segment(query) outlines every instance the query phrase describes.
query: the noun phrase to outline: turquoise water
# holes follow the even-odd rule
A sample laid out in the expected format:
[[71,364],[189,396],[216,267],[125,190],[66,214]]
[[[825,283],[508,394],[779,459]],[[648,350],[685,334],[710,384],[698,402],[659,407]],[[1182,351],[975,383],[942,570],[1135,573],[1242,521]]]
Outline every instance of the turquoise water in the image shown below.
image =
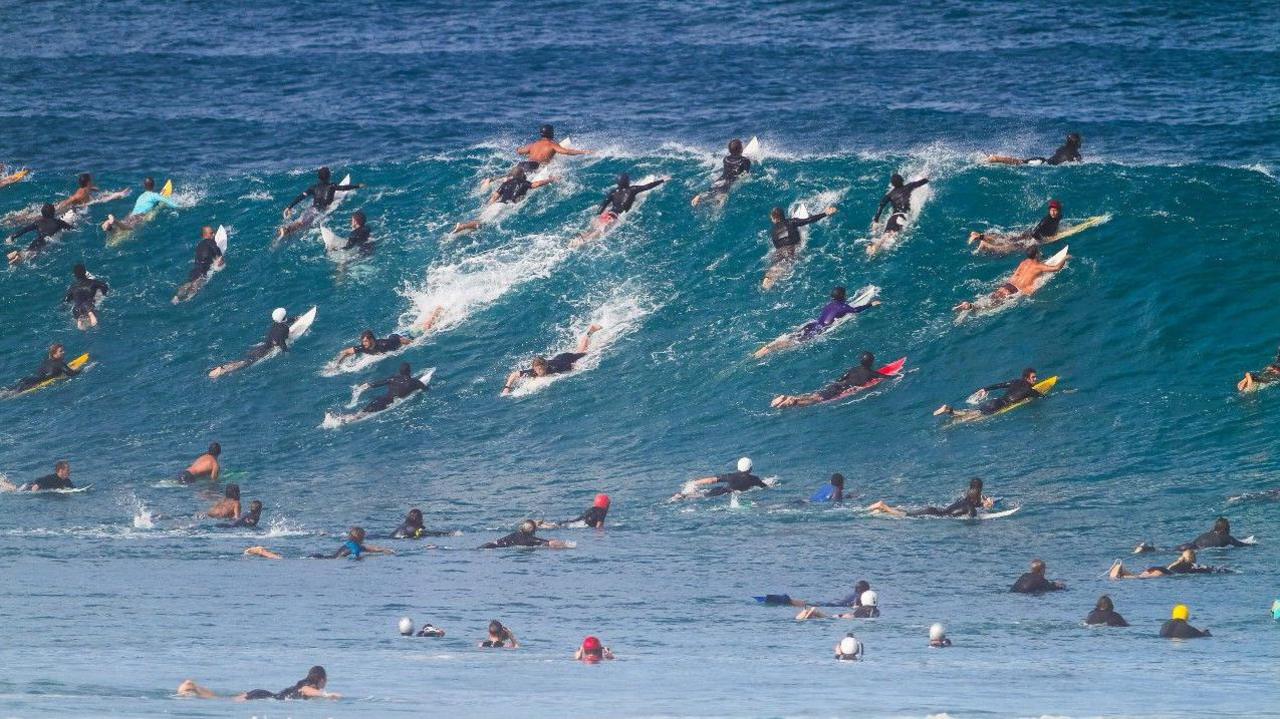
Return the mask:
[[[0,709],[9,716],[261,716],[556,715],[979,716],[1275,716],[1277,627],[1265,611],[1278,592],[1276,504],[1228,498],[1277,486],[1272,393],[1238,397],[1234,381],[1272,359],[1278,279],[1276,14],[1261,7],[1150,12],[1097,6],[1068,17],[1011,3],[948,7],[920,16],[822,6],[609,7],[484,5],[466,14],[449,6],[318,9],[165,12],[163,23],[125,2],[66,19],[67,4],[24,8],[23,22],[78,30],[14,38],[2,51],[13,105],[0,113],[0,160],[35,167],[32,180],[0,191],[0,213],[67,194],[75,171],[93,171],[101,187],[137,186],[141,172],[174,179],[179,204],[116,247],[88,222],[35,264],[3,276],[1,378],[23,377],[53,339],[98,361],[77,381],[0,404],[0,472],[26,482],[65,456],[90,492],[70,497],[0,496]],[[1032,300],[956,326],[949,308],[996,285],[1017,261],[969,254],[967,230],[1031,225],[1054,196],[1070,220],[1110,213],[1110,222],[1070,240],[1073,261]],[[441,305],[443,327],[400,357],[437,371],[431,393],[368,421],[327,431],[320,422],[350,399],[352,385],[394,373],[397,358],[349,375],[322,376],[324,364],[363,329],[404,330]],[[326,257],[314,232],[272,250],[279,213],[322,162],[366,185],[335,214],[335,228],[364,208],[379,246],[370,261],[341,265]],[[559,179],[495,226],[458,240],[447,229],[481,209],[480,179],[508,167],[510,152],[546,120],[596,155],[559,164]],[[1167,548],[1204,532],[1220,513],[1259,546],[1200,555],[1238,574],[1110,583],[1104,571],[1141,539]],[[412,505],[457,536],[362,562],[248,561],[240,551],[260,543],[294,557],[335,548],[352,523],[385,535]],[[218,491],[168,481],[213,439],[222,442],[227,477],[266,505],[263,532],[218,530],[193,517]],[[1062,379],[1049,399],[980,424],[948,428],[929,412],[1029,366]],[[755,362],[753,349],[814,315],[834,284],[881,286],[883,304],[810,346]],[[895,251],[870,261],[862,248],[876,203],[892,171],[934,179],[916,225]],[[816,390],[842,373],[863,350],[908,361],[905,378],[847,402],[781,412],[768,409],[773,395]],[[841,212],[814,227],[795,274],[763,294],[769,207],[801,201]],[[975,474],[1017,515],[979,523],[868,518],[853,507],[879,499],[914,505],[950,501]],[[607,530],[546,531],[579,546],[565,552],[473,551],[527,517],[574,517],[602,490],[615,499]],[[189,676],[224,693],[288,686],[316,662],[327,667],[339,704],[242,705],[173,698],[173,687]],[[819,599],[841,596],[861,577],[877,588],[884,616],[873,622],[806,622],[749,600],[768,591]],[[275,306],[320,308],[313,330],[287,355],[211,383],[204,373],[258,341]],[[535,354],[568,350],[591,321],[607,326],[583,371],[516,398],[498,397],[505,374]],[[668,177],[604,242],[570,251],[604,190],[619,172]],[[728,471],[744,453],[780,485],[742,504],[664,502],[689,478]],[[721,211],[691,210],[688,199],[711,181],[726,138],[760,136],[767,157]],[[228,264],[191,303],[169,305],[203,224],[229,227]],[[59,301],[77,260],[111,284],[98,329],[80,334]],[[1046,154],[1068,129],[1084,133],[1086,164],[1059,168],[987,167],[985,153]],[[1157,626],[1180,601],[1216,638],[1188,645],[1155,639]],[[1034,556],[1071,589],[1039,599],[1004,592]],[[861,499],[842,509],[798,504],[837,470]],[[1097,632],[1079,622],[1104,591],[1134,628]],[[510,625],[525,646],[512,654],[474,651],[491,617]],[[592,668],[568,660],[587,633],[611,645],[621,660]],[[867,644],[867,662],[837,666],[828,650],[850,628]],[[443,641],[399,639],[394,622],[404,614],[448,629]],[[924,648],[930,623],[944,621],[957,646],[943,653]],[[1131,561],[1133,567],[1172,561],[1168,552]],[[131,203],[92,207],[95,222]]]

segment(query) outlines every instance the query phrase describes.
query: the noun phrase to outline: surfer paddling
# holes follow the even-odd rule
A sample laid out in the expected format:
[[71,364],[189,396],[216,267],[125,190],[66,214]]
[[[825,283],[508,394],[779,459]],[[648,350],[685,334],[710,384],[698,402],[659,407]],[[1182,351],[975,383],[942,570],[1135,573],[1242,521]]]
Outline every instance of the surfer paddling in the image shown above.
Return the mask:
[[[994,307],[1018,295],[1029,296],[1037,291],[1036,281],[1042,274],[1059,272],[1066,267],[1066,260],[1071,259],[1069,254],[1059,265],[1050,265],[1040,261],[1041,252],[1038,246],[1034,246],[1027,250],[1026,259],[1021,261],[1008,281],[1003,284],[986,298],[986,307]],[[982,300],[961,302],[952,308],[954,312],[974,310]]]
[[[510,172],[505,180],[492,194],[486,204],[486,209],[502,204],[513,205],[522,201],[530,190],[542,187],[555,181],[555,177],[531,181],[527,177],[526,172],[521,165],[517,165]],[[474,220],[457,223],[452,232],[458,234],[479,229],[485,221],[482,217]]]
[[570,243],[570,247],[578,247],[587,242],[601,237],[619,220],[621,216],[632,208],[638,195],[661,185],[671,178],[665,177],[648,183],[637,185],[632,185],[629,174],[623,173],[618,176],[615,187],[606,194],[598,209],[599,213],[588,230]]
[[892,211],[887,218],[883,231],[885,233],[895,233],[901,231],[904,226],[911,208],[910,199],[912,192],[928,183],[929,178],[922,178],[909,183],[899,174],[895,173],[891,176],[891,189],[882,197],[872,223],[878,223],[883,212],[888,206],[892,206]]
[[100,295],[106,295],[109,291],[108,284],[92,276],[83,264],[77,264],[72,268],[75,280],[64,295],[63,302],[72,304],[72,315],[76,322],[78,329],[83,331],[92,327],[96,327],[98,323],[96,304]]
[[1008,254],[1022,248],[1050,244],[1058,238],[1063,206],[1058,199],[1049,200],[1047,213],[1034,228],[1020,233],[1008,234],[971,232],[968,239],[969,244],[978,243],[978,251],[995,254]]
[[[948,415],[961,420],[969,420],[996,413],[1014,404],[1043,396],[1034,386],[1037,382],[1036,371],[1032,368],[1025,368],[1019,378],[987,386],[977,390],[975,400],[982,403],[975,409],[955,409],[946,403],[933,412],[934,416]],[[999,389],[1006,390],[1002,396],[986,399],[988,392]]]
[[733,184],[744,175],[750,173],[752,165],[751,160],[744,155],[744,148],[741,140],[736,138],[728,143],[728,155],[722,160],[722,171],[720,177],[715,180],[710,189],[693,197],[691,204],[695,207],[709,199],[715,199],[720,205],[724,203]]
[[25,234],[33,232],[37,235],[25,250],[16,250],[7,254],[10,265],[16,265],[39,254],[55,236],[64,231],[72,229],[72,225],[56,217],[54,205],[45,203],[42,207],[39,219],[11,234],[6,240],[6,244],[12,244],[18,238]]
[[[820,312],[819,318],[803,325],[798,329],[771,342],[757,350],[752,356],[758,359],[772,352],[794,346],[813,339],[832,327],[837,321],[844,317],[854,315],[881,304],[880,300],[872,299],[853,305],[846,300],[847,292],[844,286],[836,286],[831,293],[831,299]],[[865,290],[858,295],[865,297],[868,292]]]
[[875,359],[872,352],[863,352],[860,357],[860,363],[846,372],[837,380],[822,390],[802,395],[780,395],[772,401],[771,407],[776,408],[801,407],[837,399],[869,387],[896,373],[877,371],[873,366]]
[[1237,384],[1238,391],[1244,393],[1255,391],[1264,386],[1280,381],[1280,350],[1278,350],[1275,360],[1261,370],[1254,372],[1246,372],[1243,378]]
[[802,241],[799,229],[804,226],[832,216],[837,212],[837,207],[827,207],[823,212],[807,217],[786,217],[782,207],[774,207],[770,213],[771,225],[770,236],[774,250],[761,287],[766,290],[771,288],[784,269],[792,263]]
[[987,158],[987,163],[1014,165],[1021,165],[1025,164],[1038,165],[1044,164],[1054,166],[1066,163],[1073,163],[1082,162],[1083,158],[1080,149],[1082,145],[1082,138],[1079,133],[1073,132],[1067,135],[1064,143],[1049,158],[1039,157],[1034,157],[1022,159],[1006,156],[994,155]]
[[308,197],[312,198],[312,205],[303,212],[296,221],[283,225],[278,229],[276,239],[281,240],[290,235],[311,226],[317,220],[325,214],[335,200],[337,192],[347,192],[365,187],[362,183],[346,185],[331,183],[331,170],[326,166],[318,169],[316,182],[291,201],[283,211],[282,216],[286,223],[291,216],[293,207]]
[[525,378],[535,378],[570,372],[574,369],[574,364],[585,356],[589,349],[591,336],[602,329],[601,325],[592,324],[587,330],[586,334],[580,339],[576,352],[566,352],[558,354],[551,358],[541,357],[536,357],[532,360],[530,368],[513,371],[507,378],[501,394],[505,396],[510,394],[518,382]]
[[117,219],[113,214],[108,214],[107,220],[102,223],[101,228],[104,232],[114,232],[130,230],[145,222],[151,212],[161,205],[174,209],[178,207],[169,196],[155,190],[155,182],[153,178],[147,176],[143,182],[144,192],[138,197],[132,210],[129,215],[121,219]]

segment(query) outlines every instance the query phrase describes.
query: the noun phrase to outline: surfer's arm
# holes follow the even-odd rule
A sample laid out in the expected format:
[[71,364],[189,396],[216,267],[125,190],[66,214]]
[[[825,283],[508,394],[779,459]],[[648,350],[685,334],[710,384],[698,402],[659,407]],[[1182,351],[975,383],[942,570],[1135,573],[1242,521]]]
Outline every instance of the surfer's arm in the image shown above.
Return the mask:
[[345,348],[339,352],[337,359],[342,359],[351,356],[355,354],[359,351],[356,347],[353,346]]
[[499,199],[499,193],[496,189],[491,195],[486,204],[492,205],[497,203]]
[[169,197],[162,194],[157,194],[156,198],[158,202],[167,206],[171,208],[177,209],[178,205]]
[[333,188],[336,191],[350,191],[363,188],[365,184],[361,183],[357,183],[349,185],[334,185]]
[[664,183],[667,179],[663,178],[647,184],[632,186],[633,194],[639,194],[655,188]]
[[531,189],[536,189],[542,187],[555,181],[558,178],[553,177],[544,179],[531,182]]
[[552,145],[556,153],[567,155],[583,155],[590,154],[591,151],[578,149],[568,148],[557,143]]
[[375,545],[365,544],[363,547],[363,552],[369,554],[386,554],[391,555],[395,554],[394,550],[387,548],[380,547]]
[[81,370],[73,369],[67,363],[63,363],[61,369],[63,373],[67,376],[75,376],[79,374]]
[[295,198],[286,206],[285,211],[286,213],[292,209],[296,205],[311,195],[311,190],[309,188]]
[[985,392],[989,392],[993,390],[1002,389],[1007,389],[1013,382],[1003,382],[981,388],[979,391]]
[[916,189],[928,183],[930,179],[926,178],[922,178],[922,179],[906,184],[905,187],[910,190]]
[[379,388],[385,386],[389,383],[389,379],[385,379],[377,381],[364,384],[366,390]]
[[1060,264],[1055,266],[1037,262],[1036,269],[1041,272],[1057,272],[1065,269],[1066,263],[1065,261]]
[[1228,536],[1229,545],[1235,547],[1240,547],[1249,546],[1248,543],[1242,541],[1232,536]]
[[878,222],[883,211],[890,201],[890,195],[886,193],[880,202],[876,213],[873,219],[873,222]]
[[38,226],[33,223],[15,232],[8,237],[8,241],[11,242],[25,234],[38,230]]
[[526,145],[516,149],[516,154],[524,156],[528,156],[531,151],[532,145]]
[[792,227],[801,227],[829,217],[835,213],[836,209],[832,206],[820,213],[807,218],[790,218],[788,221]]

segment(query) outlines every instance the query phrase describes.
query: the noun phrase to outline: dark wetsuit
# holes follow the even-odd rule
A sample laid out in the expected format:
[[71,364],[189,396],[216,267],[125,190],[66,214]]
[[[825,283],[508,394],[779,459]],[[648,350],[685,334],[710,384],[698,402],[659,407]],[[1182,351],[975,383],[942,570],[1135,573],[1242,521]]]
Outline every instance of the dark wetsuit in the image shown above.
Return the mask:
[[48,240],[60,231],[72,229],[71,225],[57,218],[49,218],[41,217],[34,222],[11,235],[9,239],[15,239],[29,232],[36,232],[36,238],[27,246],[27,251],[31,253],[37,253],[48,244]]
[[599,208],[602,214],[616,219],[621,214],[631,209],[637,196],[641,193],[652,189],[664,183],[665,180],[660,179],[650,183],[639,185],[631,185],[627,187],[617,187],[608,193]]
[[316,182],[296,198],[289,204],[290,208],[308,197],[312,197],[312,207],[319,212],[325,211],[333,202],[336,191],[347,191],[358,189],[356,185],[342,185],[326,182]]
[[1048,580],[1041,574],[1036,574],[1030,572],[1022,574],[1009,591],[1016,593],[1022,593],[1035,594],[1052,591],[1061,590],[1065,588],[1059,583]]
[[1029,239],[1037,243],[1042,244],[1051,240],[1058,233],[1060,222],[1060,218],[1055,218],[1050,215],[1046,215],[1029,233]]
[[851,615],[854,618],[877,618],[881,615],[877,606],[869,606],[859,605],[852,610]]
[[373,246],[371,239],[371,234],[368,227],[363,225],[351,231],[347,239],[347,243],[341,248],[345,250],[357,249],[362,253],[367,253],[372,252]]
[[947,517],[958,517],[971,518],[976,516],[979,507],[972,502],[966,495],[944,508],[929,506],[922,509],[908,511],[906,515],[915,517],[924,516]]
[[885,378],[882,374],[872,369],[861,366],[857,366],[847,371],[840,379],[818,392],[819,397],[825,401],[833,400],[855,388],[861,387],[872,381]]
[[451,533],[447,531],[439,531],[427,530],[425,527],[412,525],[408,522],[404,522],[391,533],[390,537],[394,539],[419,539],[425,537],[437,537],[450,535]]
[[532,183],[524,178],[513,178],[506,179],[496,190],[497,197],[497,201],[503,203],[516,203],[523,199],[524,197],[532,187]]
[[307,686],[316,687],[307,680],[303,679],[290,687],[277,692],[271,692],[267,690],[257,689],[245,693],[244,698],[247,700],[260,700],[271,699],[280,700],[301,699],[306,698],[301,694],[301,689]]
[[760,478],[748,472],[735,472],[716,476],[717,485],[713,487],[707,492],[707,496],[718,496],[732,492],[744,492],[756,487],[763,488],[769,488]]
[[206,276],[217,259],[223,256],[222,250],[213,239],[202,238],[195,248],[193,265],[188,278],[188,282],[193,282]]
[[743,175],[750,172],[752,164],[750,160],[741,154],[737,155],[731,155],[724,157],[721,176],[713,183],[712,191],[718,193],[727,193],[733,183]]
[[985,387],[985,391],[1000,389],[1006,389],[1005,393],[1000,397],[988,399],[979,405],[979,410],[985,415],[992,414],[1013,404],[1028,399],[1043,396],[1034,389],[1031,383],[1024,379],[1019,378],[1014,380]]
[[46,358],[37,369],[35,375],[22,379],[16,387],[14,391],[22,391],[30,388],[47,380],[59,377],[73,377],[80,371],[71,369],[65,361]]
[[242,516],[233,522],[215,525],[220,528],[256,528],[260,520],[262,510],[258,509]]
[[854,307],[845,301],[833,300],[826,304],[817,320],[807,323],[801,328],[798,339],[807,340],[821,333],[831,326],[836,320],[848,315],[860,313],[870,308],[870,303]]
[[248,361],[255,362],[267,356],[273,349],[278,348],[282,351],[288,351],[288,341],[290,325],[297,318],[287,317],[285,322],[273,323],[268,332],[264,341],[250,350],[248,354]]
[[1250,546],[1248,544],[1237,539],[1232,536],[1227,532],[1216,532],[1211,530],[1197,537],[1193,542],[1181,545],[1177,548],[1180,552],[1189,549],[1196,549],[1217,548]]
[[1209,637],[1212,634],[1207,630],[1200,630],[1192,626],[1184,620],[1178,620],[1172,619],[1165,622],[1160,629],[1159,636],[1163,638],[1172,638],[1183,639]]
[[905,184],[901,187],[895,187],[883,196],[872,222],[878,222],[884,209],[891,204],[893,210],[887,222],[885,230],[894,232],[902,230],[902,222],[905,218],[906,213],[910,212],[910,196],[914,190],[928,183],[928,178]]
[[64,297],[64,302],[72,303],[72,309],[73,317],[78,318],[84,317],[95,310],[98,293],[107,294],[109,290],[108,284],[100,280],[87,278],[78,280],[70,286]]
[[396,400],[405,398],[417,391],[426,390],[427,386],[414,376],[398,374],[386,379],[369,384],[367,388],[387,387],[387,393],[383,396],[375,399],[363,408],[362,412],[369,413],[379,412],[385,409]]
[[1035,157],[1037,158],[1026,158],[1023,162],[1032,163],[1041,163],[1055,166],[1070,162],[1081,162],[1083,158],[1079,150],[1079,145],[1068,144],[1064,144],[1057,149],[1049,158]]
[[356,354],[377,355],[400,349],[403,345],[400,334],[392,334],[385,338],[375,338],[373,342],[373,347],[369,349],[365,349],[362,344],[351,347]]
[[499,539],[485,544],[479,548],[484,549],[507,548],[512,547],[539,547],[548,544],[549,540],[543,539],[534,535],[516,531]]
[[1129,625],[1123,617],[1113,610],[1103,611],[1105,610],[1094,608],[1087,616],[1085,620],[1085,625],[1104,625],[1112,627],[1128,627]]
[[780,222],[773,222],[770,232],[772,242],[776,250],[793,248],[801,243],[799,228],[827,217],[826,213],[819,213],[806,218],[785,218]]
[[579,516],[562,524],[581,522],[592,528],[598,528],[603,526],[608,512],[608,508],[596,507],[592,507]]
[[41,477],[33,481],[30,485],[30,489],[37,490],[72,489],[74,486],[70,479],[64,479],[60,477],[56,473]]
[[[561,353],[547,360],[547,376],[572,371],[574,363],[586,355],[586,353],[574,352]],[[520,375],[524,377],[535,377],[537,376],[532,369],[521,370]]]

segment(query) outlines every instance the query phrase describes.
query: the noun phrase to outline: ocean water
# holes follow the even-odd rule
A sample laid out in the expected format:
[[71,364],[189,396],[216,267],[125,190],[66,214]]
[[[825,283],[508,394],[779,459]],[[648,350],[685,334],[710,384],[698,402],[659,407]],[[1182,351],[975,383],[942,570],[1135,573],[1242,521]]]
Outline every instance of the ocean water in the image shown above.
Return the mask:
[[[0,715],[7,716],[644,716],[1278,716],[1278,627],[1266,611],[1279,592],[1277,504],[1229,498],[1278,486],[1275,422],[1280,394],[1236,395],[1234,382],[1273,358],[1279,297],[1280,16],[1267,4],[1049,8],[1009,2],[947,3],[912,10],[824,3],[470,4],[244,7],[126,3],[5,6],[0,161],[35,168],[31,180],[0,191],[0,214],[68,194],[81,170],[105,188],[136,186],[143,173],[174,180],[179,204],[115,247],[92,225],[131,201],[93,207],[85,223],[35,263],[0,276],[1,379],[27,375],[52,340],[98,361],[86,376],[0,405],[0,473],[22,483],[66,457],[89,493],[60,497],[0,494]],[[1072,239],[1069,267],[1026,303],[956,325],[949,307],[994,287],[1017,261],[969,254],[968,230],[1030,226],[1054,196],[1069,220],[1110,213],[1110,221]],[[279,213],[323,162],[365,184],[329,221],[338,230],[356,208],[368,212],[378,248],[367,262],[334,262],[314,232],[272,249]],[[481,179],[503,171],[543,121],[597,154],[556,163],[558,179],[497,224],[460,239],[447,230],[482,209]],[[1204,532],[1220,513],[1258,546],[1200,554],[1236,574],[1117,583],[1104,578],[1114,557],[1137,567],[1172,561],[1172,553],[1129,557],[1140,539],[1168,548]],[[212,439],[223,443],[224,475],[266,506],[262,531],[220,530],[195,517],[221,490],[171,480]],[[980,424],[948,427],[929,412],[1028,366],[1062,379],[1048,399]],[[881,286],[883,303],[816,343],[756,362],[754,348],[814,316],[834,284]],[[324,413],[343,410],[356,383],[391,375],[400,361],[437,369],[431,392],[365,422],[323,430]],[[918,222],[893,252],[867,260],[868,223],[891,172],[932,178]],[[838,404],[770,411],[773,395],[818,390],[866,351],[907,361],[905,378]],[[794,274],[764,294],[769,207],[799,202],[841,210],[814,227]],[[578,544],[569,551],[474,551],[527,517],[574,517],[602,490],[615,500],[607,529],[543,532]],[[910,505],[949,502],[974,475],[1017,514],[984,522],[873,519],[855,508],[878,499]],[[204,373],[258,341],[275,306],[320,308],[314,328],[288,354],[212,383]],[[752,594],[840,597],[860,578],[878,590],[883,616],[874,622],[792,621],[792,610],[756,606]],[[173,688],[188,676],[222,693],[286,686],[322,663],[342,701],[253,705],[175,698]],[[402,331],[443,306],[440,328],[396,358],[332,377],[323,366],[362,330]],[[616,174],[667,177],[603,242],[569,250]],[[568,350],[592,321],[605,325],[580,372],[503,399],[504,376],[536,354]],[[690,209],[689,198],[710,184],[727,138],[759,136],[767,156],[722,209]],[[779,485],[742,501],[665,502],[687,479],[728,471],[742,454]],[[229,227],[228,264],[191,303],[169,305],[203,224]],[[77,332],[60,300],[77,260],[111,284],[96,331]],[[988,167],[985,154],[1047,155],[1071,129],[1084,134],[1086,164],[1056,168]],[[400,554],[358,562],[297,559],[336,546],[355,523]],[[433,549],[381,539],[413,505],[451,535]],[[1186,644],[1156,639],[1157,626],[1180,601],[1215,638]],[[1070,590],[1034,599],[1005,591],[1035,556]],[[837,470],[860,499],[840,508],[801,502]],[[1108,592],[1132,629],[1087,630],[1080,620]],[[475,650],[491,617],[510,625],[524,645],[516,653]],[[598,634],[620,659],[598,667],[570,661],[585,634]],[[837,665],[829,650],[850,629],[867,645],[866,662]],[[398,638],[399,616],[445,627],[442,640]],[[928,651],[928,625],[944,621],[956,646]],[[281,563],[241,557],[253,543],[287,554]]]

